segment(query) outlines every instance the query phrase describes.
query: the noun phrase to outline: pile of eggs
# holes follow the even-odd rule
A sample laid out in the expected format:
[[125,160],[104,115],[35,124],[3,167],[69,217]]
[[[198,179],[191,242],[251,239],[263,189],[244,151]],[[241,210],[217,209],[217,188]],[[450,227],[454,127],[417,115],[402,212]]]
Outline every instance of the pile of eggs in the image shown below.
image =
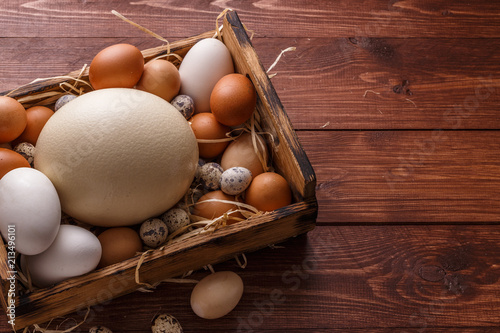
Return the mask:
[[[154,216],[135,226],[95,227],[83,224],[62,213],[56,189],[43,173],[33,168],[33,157],[36,152],[37,139],[45,124],[58,109],[77,96],[64,95],[57,101],[53,110],[44,106],[35,106],[27,109],[13,97],[0,96],[0,231],[7,241],[10,227],[15,226],[15,249],[21,256],[21,269],[28,269],[35,287],[46,287],[70,278],[129,259],[148,248],[157,248],[165,244],[168,236],[180,230],[188,230],[193,218],[211,220],[231,212],[227,224],[245,221],[244,217],[238,212],[240,202],[251,206],[260,211],[271,211],[292,203],[292,193],[287,181],[279,174],[268,170],[261,159],[268,154],[264,137],[245,131],[245,125],[253,115],[257,101],[257,93],[250,79],[246,76],[235,72],[230,52],[222,42],[214,38],[206,38],[197,43],[187,52],[178,69],[172,62],[162,59],[153,59],[144,64],[144,57],[136,47],[128,44],[117,44],[104,49],[95,56],[89,68],[89,81],[94,89],[121,88],[134,88],[159,96],[174,106],[189,123],[198,143],[200,157],[195,178],[187,195],[192,201],[187,204],[184,200],[159,216]],[[204,295],[203,285],[211,285],[205,282],[196,291],[196,295]]]

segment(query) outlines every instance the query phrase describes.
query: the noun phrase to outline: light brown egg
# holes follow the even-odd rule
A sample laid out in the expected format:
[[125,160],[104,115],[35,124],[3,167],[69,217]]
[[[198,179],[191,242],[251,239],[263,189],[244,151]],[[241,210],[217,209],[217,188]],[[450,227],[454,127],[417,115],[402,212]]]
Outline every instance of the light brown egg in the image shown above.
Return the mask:
[[[207,219],[213,219],[221,216],[230,210],[238,209],[237,205],[234,204],[215,201],[203,202],[204,201],[212,199],[230,201],[235,201],[235,196],[228,195],[219,190],[209,192],[201,197],[195,205],[194,208],[193,214],[199,216],[203,217]],[[240,213],[236,213],[229,216],[232,217],[242,218],[242,215]],[[230,224],[234,223],[238,221],[233,219],[227,222]]]
[[285,178],[278,174],[273,172],[265,172],[255,177],[245,193],[245,202],[261,211],[271,211],[289,205],[292,200],[292,195],[290,187]]
[[50,108],[42,106],[34,106],[27,109],[26,112],[27,120],[27,124],[24,130],[20,136],[14,141],[16,143],[27,142],[35,145],[42,130],[45,125],[49,119],[54,113]]
[[137,89],[149,92],[158,96],[170,102],[178,93],[181,85],[180,76],[177,68],[170,62],[166,60],[159,59],[153,60],[145,64],[143,73],[139,81],[136,86]]
[[219,122],[228,126],[234,126],[242,124],[250,118],[254,111],[256,105],[257,97],[256,91],[251,81],[245,75],[237,73],[234,73],[223,76],[216,84],[212,91],[210,99],[210,105],[211,111]]
[[115,227],[107,229],[101,233],[98,237],[102,247],[102,255],[98,267],[105,267],[112,264],[117,263],[135,256],[137,252],[142,252],[142,242],[137,232],[131,228],[127,227]]
[[[230,131],[230,128],[218,122],[212,113],[198,113],[193,116],[190,121],[191,123],[191,127],[197,139],[221,139],[226,138],[226,133]],[[223,152],[228,145],[229,141],[223,142],[198,143],[200,157],[209,159],[217,156]]]
[[238,304],[243,294],[244,289],[244,285],[240,276],[233,272],[229,271],[220,271],[209,275],[202,279],[193,289],[191,294],[190,303],[193,311],[200,317],[206,319],[216,319],[224,316],[231,312]]
[[[243,167],[249,170],[254,177],[264,172],[263,166],[258,156],[255,152],[250,133],[245,133],[229,144],[229,145],[225,150],[220,163],[223,169],[227,170],[233,167]],[[267,156],[267,149],[264,140],[259,136],[257,136],[256,143],[261,142],[263,145],[258,144],[257,146],[260,152],[263,156]]]
[[102,50],[95,56],[90,65],[89,72],[89,80],[94,89],[115,88],[133,88],[139,80],[144,70],[144,59],[141,51],[134,46],[129,44],[114,44]]

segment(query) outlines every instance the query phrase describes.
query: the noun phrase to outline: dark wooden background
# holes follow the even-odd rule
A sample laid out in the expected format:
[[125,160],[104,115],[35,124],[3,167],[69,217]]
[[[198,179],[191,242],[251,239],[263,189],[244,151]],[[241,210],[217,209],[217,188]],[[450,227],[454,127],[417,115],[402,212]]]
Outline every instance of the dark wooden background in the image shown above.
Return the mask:
[[[216,16],[226,7],[235,9],[246,27],[255,31],[253,43],[266,69],[283,49],[296,46],[296,51],[286,53],[272,72],[279,73],[272,81],[317,175],[318,225],[314,231],[286,242],[280,247],[247,254],[248,266],[243,270],[232,261],[214,266],[215,270],[235,270],[245,281],[244,297],[234,311],[224,318],[211,321],[199,319],[191,311],[188,298],[193,285],[163,284],[151,293],[134,293],[92,308],[87,322],[73,332],[87,332],[89,327],[102,323],[116,332],[148,332],[153,315],[162,312],[173,314],[189,332],[500,332],[500,108],[500,1],[388,0],[319,0],[195,1],[165,0],[109,1],[11,0],[0,3],[0,91],[9,90],[38,78],[60,75],[89,64],[96,52],[113,43],[126,42],[143,49],[158,46],[162,43],[111,15],[113,9],[172,41],[214,29]],[[78,313],[60,326],[65,329],[84,317]],[[0,332],[8,331],[5,315],[0,317]],[[199,271],[192,278],[201,278],[208,273]]]

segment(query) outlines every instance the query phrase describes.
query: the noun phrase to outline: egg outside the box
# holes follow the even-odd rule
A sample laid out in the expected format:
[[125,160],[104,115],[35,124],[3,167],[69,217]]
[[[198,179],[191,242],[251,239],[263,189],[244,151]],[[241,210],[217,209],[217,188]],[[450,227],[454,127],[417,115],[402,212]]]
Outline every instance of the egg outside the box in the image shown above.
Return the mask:
[[220,271],[207,276],[197,283],[192,292],[190,302],[193,311],[200,317],[206,319],[216,319],[225,316],[234,309],[239,302],[243,294],[244,287],[242,279],[236,273],[229,271]]
[[89,333],[113,333],[110,329],[104,326],[94,326],[89,329]]
[[174,316],[167,314],[160,314],[155,316],[153,320],[153,324],[151,328],[152,333],[183,333],[183,329],[179,322]]

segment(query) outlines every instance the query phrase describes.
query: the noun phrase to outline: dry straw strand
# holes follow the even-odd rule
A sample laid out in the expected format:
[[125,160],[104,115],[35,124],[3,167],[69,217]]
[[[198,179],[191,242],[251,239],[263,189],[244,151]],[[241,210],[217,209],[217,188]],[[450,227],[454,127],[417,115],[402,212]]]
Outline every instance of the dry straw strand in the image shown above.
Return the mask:
[[248,261],[246,255],[243,253],[241,253],[241,256],[243,260],[243,262],[241,262],[238,255],[235,256],[235,259],[240,268],[245,269],[248,263]]
[[[273,63],[268,69],[266,72],[267,73],[268,73],[277,65],[284,53],[297,50],[296,49],[296,47],[288,47],[280,52],[280,53],[276,59]],[[276,74],[273,75],[273,76],[274,77]]]
[[113,14],[124,21],[132,25],[142,31],[161,41],[165,42],[166,44],[167,49],[166,54],[162,55],[159,56],[151,60],[154,60],[171,56],[177,58],[181,63],[183,59],[178,55],[174,53],[171,53],[171,47],[169,41],[163,37],[156,33],[138,24],[127,18],[126,17],[115,10],[112,10],[111,13]]
[[153,249],[149,249],[141,254],[141,257],[140,257],[136,267],[135,274],[135,280],[136,284],[144,286],[147,288],[154,288],[154,286],[148,283],[140,281],[140,268],[142,265],[144,261],[146,256],[150,253],[154,251]]
[[168,41],[166,39],[152,31],[134,22],[127,18],[126,17],[115,10],[113,10],[110,12],[124,21],[134,26],[144,32],[166,43],[167,43],[167,53],[170,53],[170,45]]
[[[74,326],[64,330],[60,330],[56,328],[55,330],[41,328],[39,324],[33,324],[34,328],[34,329],[33,333],[37,332],[48,333],[67,333],[71,332],[77,328],[84,323],[85,323],[90,313],[90,307],[87,307],[87,311],[82,321],[78,323]],[[30,332],[26,330],[29,328],[24,328],[26,329],[22,332]],[[49,326],[51,322],[47,325],[47,327]]]
[[215,37],[217,38],[221,41],[222,41],[222,37],[221,33],[223,25],[222,27],[222,24],[219,28],[219,20],[223,17],[225,16],[228,11],[232,11],[232,9],[228,8],[226,8],[217,16],[215,24],[216,26],[216,32],[214,36],[215,39]]

